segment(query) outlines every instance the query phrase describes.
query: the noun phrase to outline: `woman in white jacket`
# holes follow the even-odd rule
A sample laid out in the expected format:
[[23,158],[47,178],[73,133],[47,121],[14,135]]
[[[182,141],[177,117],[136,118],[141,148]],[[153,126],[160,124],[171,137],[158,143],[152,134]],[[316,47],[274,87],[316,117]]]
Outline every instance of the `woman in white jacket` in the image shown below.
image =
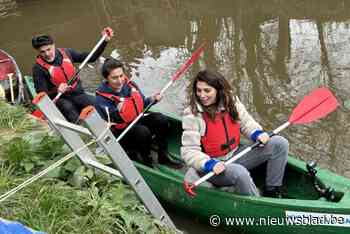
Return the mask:
[[[185,109],[182,123],[183,125],[181,156],[188,166],[194,168],[201,177],[212,170],[216,175],[209,180],[212,184],[219,187],[224,186],[234,186],[238,194],[259,196],[259,193],[252,179],[248,170],[253,168],[267,161],[267,170],[264,191],[264,196],[275,197],[281,197],[280,188],[282,184],[288,153],[288,141],[284,138],[280,136],[274,136],[270,138],[268,134],[264,132],[261,126],[252,118],[238,98],[234,95],[230,84],[220,73],[206,70],[199,72],[192,83],[189,99],[189,106]],[[223,161],[228,159],[245,147],[240,144],[240,132],[253,141],[260,141],[264,147],[258,147],[233,163],[228,165],[224,165]]]

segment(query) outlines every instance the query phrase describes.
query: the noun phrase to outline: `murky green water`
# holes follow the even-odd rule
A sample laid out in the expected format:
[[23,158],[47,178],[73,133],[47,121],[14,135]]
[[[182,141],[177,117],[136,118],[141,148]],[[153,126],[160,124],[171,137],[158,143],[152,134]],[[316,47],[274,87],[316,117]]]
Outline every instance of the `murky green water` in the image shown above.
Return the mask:
[[[190,78],[201,68],[206,67],[220,71],[236,86],[238,95],[258,121],[268,130],[273,129],[286,121],[297,103],[312,89],[321,86],[329,87],[336,95],[340,103],[340,108],[325,119],[309,125],[291,127],[281,133],[289,139],[291,152],[301,159],[318,161],[319,165],[350,178],[350,145],[350,99],[350,2],[343,0],[310,0],[306,1],[256,0],[222,0],[218,1],[206,0],[160,0],[138,1],[93,0],[57,1],[29,0],[16,1],[9,0],[0,0],[0,48],[13,55],[25,74],[30,73],[35,54],[31,47],[31,38],[33,34],[48,33],[55,37],[57,46],[74,48],[78,50],[89,50],[99,38],[99,32],[107,24],[114,29],[116,35],[106,50],[105,55],[119,55],[121,59],[130,65],[130,73],[147,94],[160,90],[167,82],[178,66],[204,41],[207,45],[204,58],[193,66],[192,70],[168,91],[161,106],[164,110],[180,114],[185,101],[185,90]],[[101,80],[99,73],[95,68],[87,68],[84,72],[85,86],[92,91]]]

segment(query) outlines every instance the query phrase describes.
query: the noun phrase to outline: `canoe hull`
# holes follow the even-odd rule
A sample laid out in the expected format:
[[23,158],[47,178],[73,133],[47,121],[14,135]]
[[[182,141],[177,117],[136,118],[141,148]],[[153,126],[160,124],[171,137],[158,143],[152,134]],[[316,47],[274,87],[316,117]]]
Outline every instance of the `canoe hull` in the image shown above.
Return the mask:
[[[182,184],[183,179],[177,175],[173,176],[171,172],[165,172],[170,169],[163,168],[162,172],[152,170],[143,166],[139,165],[138,168],[148,184],[164,205],[169,206],[181,215],[186,216],[192,220],[199,219],[213,228],[213,230],[218,227],[230,230],[241,231],[244,233],[312,233],[342,234],[349,233],[350,229],[350,212],[349,205],[345,207],[339,203],[333,206],[329,202],[322,200],[310,201],[300,200],[292,201],[290,199],[257,198],[255,197],[241,196],[225,192],[203,187],[196,188],[197,196],[191,199],[184,191]],[[326,214],[330,215],[341,214],[347,220],[345,224],[348,227],[337,227],[336,223],[328,225],[305,225],[310,219],[313,223],[317,222],[309,214],[318,212],[321,216]],[[291,212],[303,212],[305,218],[301,220],[294,219],[295,225],[286,222],[286,214]],[[235,218],[240,218],[244,221],[255,223],[253,224],[238,225],[231,219],[232,223],[225,223],[225,219]],[[220,217],[221,223],[217,226],[210,225],[210,217],[215,218]],[[348,195],[342,199],[349,201]],[[287,221],[292,223],[292,219]]]
[[[341,191],[341,196],[337,202],[331,202],[327,201],[323,198],[319,198],[312,185],[311,180],[307,172],[305,163],[299,160],[294,157],[290,156],[288,160],[288,164],[285,177],[285,183],[289,192],[296,199],[279,199],[263,197],[243,196],[211,188],[199,186],[196,190],[197,196],[193,198],[189,197],[183,188],[183,172],[176,171],[161,165],[159,165],[157,170],[151,169],[141,165],[137,165],[139,170],[152,190],[166,206],[170,206],[181,215],[184,215],[193,220],[199,219],[210,226],[214,230],[219,227],[230,231],[234,230],[243,233],[311,233],[344,234],[350,232],[350,180],[346,178],[339,176],[326,170],[318,169],[318,177],[325,185],[330,185],[337,191]],[[172,155],[179,157],[179,144],[181,137],[181,123],[177,117],[168,114],[172,131],[169,141],[169,150]],[[254,180],[261,189],[264,178],[258,171],[258,175],[253,175]],[[221,223],[217,227],[210,224],[210,216],[217,222],[219,216]],[[344,221],[343,226],[337,226],[336,221]],[[314,224],[321,223],[326,223],[326,225],[307,225],[307,222]],[[242,218],[236,224],[232,218],[238,218]],[[287,215],[294,215],[294,218],[285,219]],[[315,218],[317,214],[319,217]]]
[[16,68],[15,64],[13,60],[5,51],[1,50],[0,51],[0,84],[6,92],[9,92],[10,90],[10,84],[8,76],[8,74],[13,74],[13,79],[14,85],[16,84],[16,80],[17,80],[16,76],[17,76]]

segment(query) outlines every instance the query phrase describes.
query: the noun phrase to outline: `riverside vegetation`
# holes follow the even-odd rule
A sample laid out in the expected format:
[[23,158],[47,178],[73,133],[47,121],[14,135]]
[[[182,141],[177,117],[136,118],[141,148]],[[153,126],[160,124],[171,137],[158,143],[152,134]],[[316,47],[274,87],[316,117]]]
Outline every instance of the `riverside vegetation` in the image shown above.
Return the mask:
[[[29,185],[4,201],[0,203],[0,217],[11,220],[16,220],[34,229],[50,233],[173,233],[174,231],[167,229],[149,215],[132,190],[120,180],[103,173],[96,173],[91,169],[84,167],[77,158],[73,158],[37,181]],[[70,152],[68,148],[61,139],[51,131],[47,126],[40,123],[27,114],[27,110],[20,106],[12,106],[0,101],[0,195],[5,193],[48,166]],[[105,156],[102,160],[106,160]]]

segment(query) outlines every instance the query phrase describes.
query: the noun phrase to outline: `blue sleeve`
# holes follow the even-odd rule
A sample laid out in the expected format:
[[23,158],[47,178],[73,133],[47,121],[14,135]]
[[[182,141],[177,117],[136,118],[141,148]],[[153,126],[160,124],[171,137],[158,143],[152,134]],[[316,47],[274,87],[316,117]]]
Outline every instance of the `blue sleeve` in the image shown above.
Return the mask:
[[151,104],[152,100],[152,98],[150,97],[146,97],[148,98],[144,98],[144,104],[145,102],[144,106],[146,107]]
[[257,130],[253,132],[250,137],[252,141],[256,142],[258,137],[259,137],[260,133],[261,134],[265,132],[261,130]]
[[211,172],[216,164],[220,162],[219,160],[213,159],[209,159],[204,165],[203,171],[206,173],[207,173]]
[[141,90],[141,89],[138,88],[138,90],[142,97],[144,104],[144,108],[145,108],[150,104],[152,100],[151,97],[145,97],[145,96]]

